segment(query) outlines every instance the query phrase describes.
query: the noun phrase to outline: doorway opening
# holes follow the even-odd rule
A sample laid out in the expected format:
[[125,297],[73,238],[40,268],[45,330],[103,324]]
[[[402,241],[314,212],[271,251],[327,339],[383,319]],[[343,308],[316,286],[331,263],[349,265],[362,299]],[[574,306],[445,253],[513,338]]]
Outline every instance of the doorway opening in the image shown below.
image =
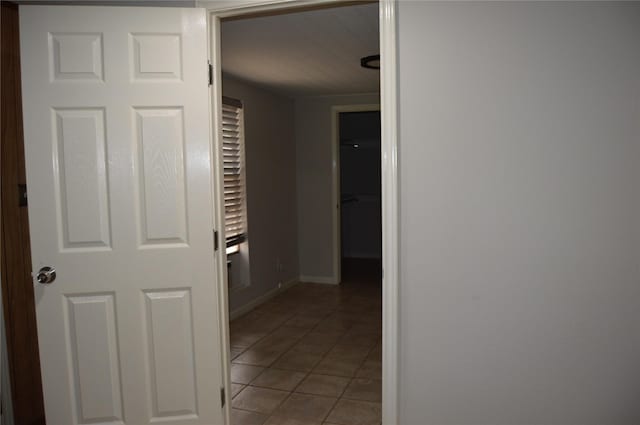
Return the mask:
[[[240,16],[220,22],[222,113],[222,154],[226,219],[242,216],[242,240],[232,253],[227,249],[229,314],[231,423],[283,423],[289,420],[344,423],[354,413],[375,423],[382,421],[382,296],[381,277],[382,241],[381,215],[380,72],[360,66],[361,58],[379,53],[379,5],[373,2],[263,15]],[[347,208],[347,215],[342,217],[340,173],[345,175],[345,188],[363,204],[373,206],[363,213]],[[347,273],[341,277],[341,251],[350,259],[359,247],[351,239],[360,237],[369,251],[354,269],[348,259],[345,263]],[[346,139],[360,139],[365,158],[346,149],[359,149]],[[229,113],[229,98],[240,107],[243,115]],[[358,226],[368,220],[374,222],[373,227]],[[349,273],[353,270],[364,271],[355,278]],[[359,121],[375,124],[363,129]],[[364,166],[372,171],[359,176]],[[345,145],[335,137],[342,134]],[[234,187],[226,187],[235,178]]]
[[381,285],[382,275],[382,221],[381,198],[381,152],[380,109],[377,105],[354,105],[336,108],[337,130],[337,142],[339,146],[339,194],[340,204],[339,231],[340,249],[336,254],[340,262],[340,281],[349,282],[357,282]]

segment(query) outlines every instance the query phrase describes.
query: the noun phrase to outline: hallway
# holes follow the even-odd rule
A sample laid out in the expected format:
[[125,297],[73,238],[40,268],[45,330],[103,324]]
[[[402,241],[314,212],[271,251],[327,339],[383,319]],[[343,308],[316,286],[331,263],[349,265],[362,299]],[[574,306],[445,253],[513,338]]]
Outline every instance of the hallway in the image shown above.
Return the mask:
[[378,425],[381,421],[381,288],[378,264],[366,262],[358,264],[348,263],[343,266],[343,284],[334,286],[321,284],[299,283],[249,313],[231,322],[232,425],[320,425],[325,424],[348,425]]

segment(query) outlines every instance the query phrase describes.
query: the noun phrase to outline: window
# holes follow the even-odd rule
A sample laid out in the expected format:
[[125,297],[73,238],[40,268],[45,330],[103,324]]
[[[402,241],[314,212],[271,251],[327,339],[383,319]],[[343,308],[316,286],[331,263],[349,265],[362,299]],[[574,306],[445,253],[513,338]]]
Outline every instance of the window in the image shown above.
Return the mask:
[[222,123],[223,127],[223,151],[224,185],[225,226],[227,253],[237,252],[239,244],[246,240],[246,193],[244,163],[244,120],[242,103],[235,99],[223,97]]

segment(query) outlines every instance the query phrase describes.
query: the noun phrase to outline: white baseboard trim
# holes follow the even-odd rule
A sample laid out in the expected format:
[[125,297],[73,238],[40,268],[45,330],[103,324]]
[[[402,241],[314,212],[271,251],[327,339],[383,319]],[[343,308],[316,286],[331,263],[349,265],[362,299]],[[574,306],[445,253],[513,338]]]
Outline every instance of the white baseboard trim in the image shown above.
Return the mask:
[[337,280],[334,276],[313,276],[301,275],[299,278],[300,282],[308,283],[312,283],[331,284],[336,285],[340,283]]
[[293,286],[298,283],[298,279],[295,278],[288,281],[282,283],[280,288],[276,287],[270,290],[264,294],[237,308],[229,313],[229,321],[233,320],[245,314],[259,306],[275,296],[281,292]]

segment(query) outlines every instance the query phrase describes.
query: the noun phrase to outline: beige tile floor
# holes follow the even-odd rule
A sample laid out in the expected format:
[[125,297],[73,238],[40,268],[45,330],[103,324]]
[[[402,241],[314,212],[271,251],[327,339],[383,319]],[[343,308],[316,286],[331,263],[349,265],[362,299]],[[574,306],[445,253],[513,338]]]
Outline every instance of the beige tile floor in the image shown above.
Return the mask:
[[300,283],[231,323],[232,425],[376,425],[381,423],[381,289],[378,268],[374,263],[350,264],[343,266],[343,283],[339,286]]

